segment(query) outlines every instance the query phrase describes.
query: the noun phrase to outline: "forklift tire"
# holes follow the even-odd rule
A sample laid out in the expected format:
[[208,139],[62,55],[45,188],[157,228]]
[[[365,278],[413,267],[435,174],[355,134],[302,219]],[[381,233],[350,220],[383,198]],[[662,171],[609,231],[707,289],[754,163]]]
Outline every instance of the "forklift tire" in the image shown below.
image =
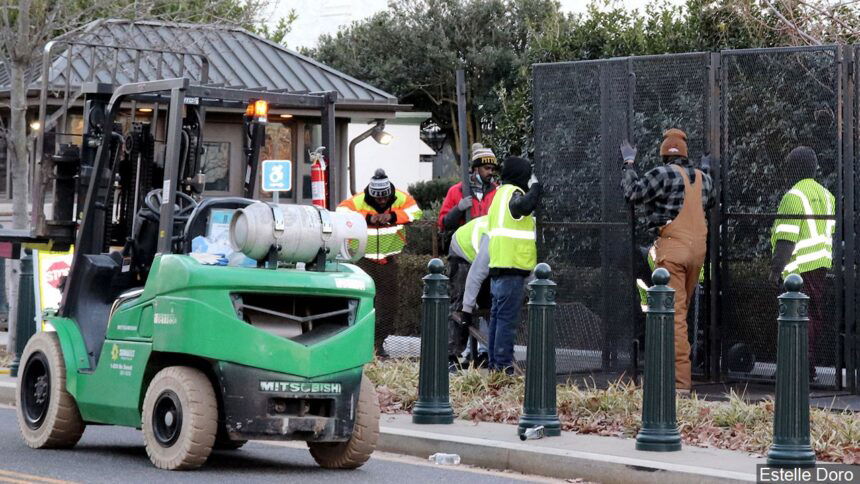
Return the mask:
[[380,413],[378,399],[374,386],[366,376],[362,375],[360,390],[356,412],[356,418],[352,435],[348,441],[328,443],[324,442],[308,442],[308,447],[313,458],[321,467],[331,469],[354,469],[360,467],[368,460],[375,449],[379,435],[379,425]]
[[237,450],[243,446],[249,441],[246,440],[231,440],[223,423],[219,423],[218,429],[213,447],[214,450]]
[[147,454],[154,465],[158,468],[169,470],[180,470],[197,468],[204,464],[212,451],[217,431],[218,416],[216,396],[209,380],[203,372],[194,368],[182,366],[171,366],[163,369],[156,374],[146,391],[142,414],[142,426]]
[[61,347],[55,332],[40,332],[33,336],[26,345],[21,359],[22,363],[16,395],[16,412],[20,431],[25,442],[30,448],[71,448],[78,442],[85,430],[85,426],[74,399],[66,390],[66,369]]

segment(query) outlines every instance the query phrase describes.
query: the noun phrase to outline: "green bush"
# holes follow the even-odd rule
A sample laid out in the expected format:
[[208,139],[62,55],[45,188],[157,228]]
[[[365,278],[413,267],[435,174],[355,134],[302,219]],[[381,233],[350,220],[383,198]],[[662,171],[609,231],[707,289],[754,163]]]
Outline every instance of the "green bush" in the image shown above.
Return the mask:
[[408,186],[408,193],[414,197],[422,210],[428,210],[432,208],[434,202],[441,204],[451,186],[460,180],[445,178],[439,178],[430,180],[417,182]]

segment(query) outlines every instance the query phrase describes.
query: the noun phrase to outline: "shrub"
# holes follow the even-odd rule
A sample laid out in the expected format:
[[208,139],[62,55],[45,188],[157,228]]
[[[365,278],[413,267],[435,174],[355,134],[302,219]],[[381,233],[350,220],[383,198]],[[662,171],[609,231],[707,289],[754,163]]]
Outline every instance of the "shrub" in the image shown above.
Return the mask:
[[440,178],[430,180],[417,182],[408,186],[408,193],[414,197],[422,210],[427,210],[432,208],[434,202],[441,204],[451,186],[458,182],[458,179]]

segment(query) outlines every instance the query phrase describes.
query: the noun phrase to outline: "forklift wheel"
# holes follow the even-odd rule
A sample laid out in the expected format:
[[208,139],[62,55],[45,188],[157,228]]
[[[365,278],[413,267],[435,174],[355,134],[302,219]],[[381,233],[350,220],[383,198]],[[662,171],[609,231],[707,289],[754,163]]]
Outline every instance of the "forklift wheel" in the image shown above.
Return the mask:
[[357,407],[356,416],[352,437],[348,441],[331,443],[319,442],[307,442],[310,452],[315,461],[323,468],[336,469],[354,469],[363,465],[370,457],[376,446],[379,435],[379,423],[380,413],[377,395],[374,386],[366,376],[362,375],[361,384]]
[[211,384],[205,374],[194,368],[182,366],[172,366],[159,371],[155,376],[147,389],[143,405],[142,422],[146,451],[155,467],[170,470],[192,469],[204,464],[211,452],[217,431],[217,401]]
[[33,336],[26,345],[21,359],[22,365],[16,395],[16,404],[19,427],[25,443],[31,448],[71,448],[80,440],[85,427],[74,399],[66,390],[66,369],[60,345],[55,332],[40,332]]

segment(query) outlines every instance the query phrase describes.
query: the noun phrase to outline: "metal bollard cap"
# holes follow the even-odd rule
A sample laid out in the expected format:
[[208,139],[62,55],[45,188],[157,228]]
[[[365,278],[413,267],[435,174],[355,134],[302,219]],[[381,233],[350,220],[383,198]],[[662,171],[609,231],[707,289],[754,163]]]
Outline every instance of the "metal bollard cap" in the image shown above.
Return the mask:
[[445,267],[443,262],[438,258],[433,258],[428,264],[428,271],[432,274],[441,274],[444,270]]
[[540,263],[534,268],[535,277],[538,279],[549,279],[552,273],[551,268],[548,264],[544,263]]
[[791,274],[785,279],[784,286],[786,291],[793,292],[800,292],[803,286],[803,281],[802,277],[798,274]]
[[664,268],[658,268],[653,272],[651,280],[654,285],[667,285],[670,279],[670,275],[668,271]]

